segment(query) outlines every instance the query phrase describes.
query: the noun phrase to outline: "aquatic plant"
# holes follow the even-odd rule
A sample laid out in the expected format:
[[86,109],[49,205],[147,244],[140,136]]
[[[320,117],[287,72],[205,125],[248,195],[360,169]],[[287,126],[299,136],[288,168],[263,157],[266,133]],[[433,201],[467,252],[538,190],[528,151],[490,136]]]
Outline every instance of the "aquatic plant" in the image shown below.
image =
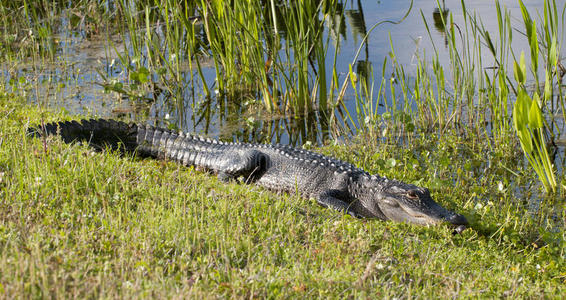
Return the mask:
[[514,104],[513,113],[513,124],[518,136],[522,148],[528,161],[535,171],[547,192],[555,192],[557,184],[554,172],[554,167],[548,153],[545,138],[545,125],[544,116],[540,107],[545,102],[540,99],[538,92],[535,91],[532,99],[528,94],[525,88],[526,72],[524,53],[521,53],[520,62],[515,62],[514,69],[515,78],[519,84],[519,89],[517,98]]
[[[509,64],[516,55],[511,46],[513,35],[510,12],[495,1],[498,25],[498,39],[494,40],[478,16],[466,10],[465,1],[461,1],[464,24],[456,24],[451,13],[439,7],[437,19],[444,31],[446,46],[450,56],[448,72],[440,62],[438,51],[433,42],[433,53],[431,57],[418,53],[416,75],[406,74],[404,66],[398,63],[392,45],[389,60],[384,60],[383,70],[389,62],[394,70],[387,90],[382,88],[387,86],[385,70],[381,75],[378,94],[373,92],[374,82],[361,78],[362,89],[357,89],[353,80],[357,105],[356,115],[359,124],[375,119],[378,114],[378,105],[370,106],[370,104],[383,104],[385,111],[380,116],[387,118],[386,122],[372,123],[388,130],[387,135],[410,135],[414,132],[446,131],[451,128],[461,128],[465,133],[487,138],[494,148],[519,142],[524,150],[526,159],[535,171],[547,192],[554,192],[557,186],[556,173],[546,145],[561,133],[557,123],[553,127],[556,132],[549,130],[548,122],[556,122],[552,116],[559,107],[564,115],[563,86],[559,82],[562,75],[558,58],[560,51],[558,40],[559,29],[564,23],[564,15],[560,16],[555,1],[545,1],[541,25],[537,28],[537,21],[533,20],[524,5],[520,2],[525,30],[524,35],[530,47],[530,77],[527,73],[524,56],[511,68]],[[492,55],[493,64],[485,66],[484,51]],[[421,12],[423,22],[432,41],[428,22]],[[544,74],[544,90],[540,90],[540,74]],[[527,86],[529,80],[534,81],[533,90],[529,93]],[[514,70],[517,85],[513,83],[510,70]],[[515,130],[518,134],[518,140],[513,136]],[[367,127],[361,127],[362,131],[368,131]],[[540,63],[541,57],[545,63]]]

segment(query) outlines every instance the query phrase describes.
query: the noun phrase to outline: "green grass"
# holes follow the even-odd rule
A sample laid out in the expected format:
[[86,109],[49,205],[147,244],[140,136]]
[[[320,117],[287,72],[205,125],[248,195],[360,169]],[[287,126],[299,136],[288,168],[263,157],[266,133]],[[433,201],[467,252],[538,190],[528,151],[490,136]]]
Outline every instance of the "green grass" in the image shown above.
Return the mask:
[[[497,4],[499,32],[490,36],[478,18],[462,7],[465,22],[454,27],[451,14],[446,15],[446,34],[451,57],[450,68],[442,68],[435,50],[430,61],[423,53],[413,80],[397,62],[394,51],[382,66],[382,80],[374,82],[371,68],[364,74],[348,73],[351,77],[337,81],[335,65],[324,66],[330,40],[320,35],[323,28],[319,15],[335,16],[335,0],[319,7],[316,1],[306,1],[305,7],[292,5],[287,1],[269,1],[264,8],[239,1],[234,11],[222,1],[153,1],[154,5],[118,3],[115,10],[94,1],[84,0],[69,10],[46,1],[0,1],[2,30],[0,54],[10,65],[30,61],[41,64],[57,57],[54,33],[61,28],[57,16],[64,13],[71,28],[89,35],[117,34],[131,39],[130,48],[119,57],[130,78],[106,87],[134,98],[144,98],[153,86],[160,86],[181,100],[185,86],[201,86],[206,97],[213,95],[207,87],[218,89],[221,95],[255,99],[269,111],[290,111],[289,118],[312,109],[340,106],[347,86],[355,88],[356,112],[343,111],[349,121],[358,125],[348,146],[330,145],[317,150],[348,161],[373,173],[428,187],[441,205],[466,215],[472,228],[454,237],[448,227],[425,227],[357,219],[318,206],[315,201],[287,195],[277,195],[256,186],[220,183],[215,177],[169,162],[123,157],[111,152],[96,153],[85,145],[66,145],[56,138],[36,139],[25,136],[27,127],[43,122],[82,118],[25,104],[32,85],[23,75],[13,82],[9,93],[0,85],[0,298],[47,298],[214,297],[359,298],[536,297],[559,298],[566,291],[566,210],[563,187],[542,199],[541,185],[524,158],[511,124],[511,105],[521,83],[512,81],[512,65],[518,56],[510,47],[512,29],[510,13]],[[529,38],[532,57],[527,61],[534,81],[543,84],[536,71],[538,66],[545,69],[545,86],[526,90],[529,96],[538,93],[545,102],[564,106],[563,88],[555,74],[560,46],[556,41],[565,19],[553,1],[547,1],[544,14],[535,21],[523,10],[524,36],[515,33],[516,39]],[[205,81],[198,58],[203,52],[212,56],[219,76],[216,84]],[[335,113],[331,110],[329,123],[336,136],[347,134]],[[499,69],[483,69],[481,52],[490,51]],[[187,64],[191,74],[188,83],[183,83],[183,64]],[[554,107],[540,105],[544,117],[556,111]],[[395,71],[396,83],[384,75],[391,66]],[[153,29],[156,23],[165,24],[164,36]],[[283,40],[277,32],[278,25],[287,35]],[[385,105],[387,113],[378,113],[378,104]],[[317,76],[304,76],[315,68],[319,71]],[[483,124],[492,122],[491,133]],[[564,187],[563,172],[557,176]],[[46,103],[53,101],[46,93]]]
[[[71,298],[190,297],[318,297],[322,298],[375,297],[539,297],[558,298],[566,292],[564,207],[543,206],[536,214],[528,210],[529,204],[513,195],[514,186],[506,181],[511,176],[507,170],[517,157],[517,149],[501,147],[489,153],[501,161],[487,166],[482,154],[489,146],[453,137],[431,136],[406,148],[384,144],[378,146],[354,141],[353,146],[329,146],[320,151],[355,163],[371,171],[431,188],[434,196],[442,205],[465,214],[471,221],[472,228],[455,237],[447,227],[424,227],[352,218],[316,205],[314,201],[287,195],[278,195],[255,186],[221,183],[215,177],[169,162],[120,156],[111,152],[96,153],[83,144],[68,145],[56,138],[39,139],[25,136],[28,126],[44,121],[71,119],[68,115],[30,106],[18,94],[9,94],[0,89],[0,271],[0,298],[33,297]],[[523,186],[537,179],[519,177],[517,186]],[[502,189],[498,188],[497,180],[503,180]]]

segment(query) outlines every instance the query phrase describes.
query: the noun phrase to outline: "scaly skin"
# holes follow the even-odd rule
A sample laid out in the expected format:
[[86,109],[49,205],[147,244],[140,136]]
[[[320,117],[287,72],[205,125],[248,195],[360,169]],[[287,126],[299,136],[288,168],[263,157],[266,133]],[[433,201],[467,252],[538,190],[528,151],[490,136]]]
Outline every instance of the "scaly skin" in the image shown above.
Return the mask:
[[304,197],[316,199],[319,204],[345,212],[357,217],[372,218],[425,225],[430,224],[448,223],[457,226],[456,232],[461,232],[468,223],[465,217],[450,211],[437,204],[431,197],[428,189],[371,174],[348,163],[313,152],[288,146],[238,143],[226,143],[146,125],[128,124],[111,120],[98,119],[68,122],[50,123],[29,131],[34,135],[58,134],[68,143],[78,140],[84,140],[97,149],[112,148],[135,153],[141,156],[173,160],[187,166],[195,166],[216,173],[222,181],[241,178],[248,183],[254,183],[275,191],[292,193],[297,192]]

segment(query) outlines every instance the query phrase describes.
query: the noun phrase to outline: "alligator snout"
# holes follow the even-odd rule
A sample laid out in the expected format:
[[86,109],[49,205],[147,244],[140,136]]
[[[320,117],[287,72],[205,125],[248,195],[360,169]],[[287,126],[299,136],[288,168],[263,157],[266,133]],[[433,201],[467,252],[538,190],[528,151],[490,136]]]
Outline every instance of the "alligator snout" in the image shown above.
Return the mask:
[[448,222],[449,222],[454,225],[468,225],[468,221],[467,220],[463,215],[458,214],[454,214],[448,218]]

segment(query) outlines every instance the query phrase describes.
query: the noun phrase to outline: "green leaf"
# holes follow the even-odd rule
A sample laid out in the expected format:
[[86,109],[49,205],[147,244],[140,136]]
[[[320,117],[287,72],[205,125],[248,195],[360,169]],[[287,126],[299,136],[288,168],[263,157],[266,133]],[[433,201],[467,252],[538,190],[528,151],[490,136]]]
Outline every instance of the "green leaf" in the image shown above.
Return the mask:
[[530,108],[532,100],[527,94],[523,88],[519,92],[517,99],[514,106],[514,119],[516,119],[520,126],[516,126],[516,129],[519,129],[526,125],[528,121],[528,112]]
[[513,123],[514,127],[518,134],[522,129],[524,127],[524,123],[522,121],[519,116],[520,115],[519,106],[516,102],[513,108]]
[[224,8],[223,1],[221,0],[213,0],[212,2],[216,15],[217,13],[218,19],[222,19],[224,16]]
[[157,69],[156,73],[159,75],[163,76],[164,75],[167,73],[167,68],[163,67],[162,67],[158,69]]
[[132,72],[130,72],[130,80],[135,81],[139,81],[139,73],[136,71]]
[[525,81],[526,68],[525,65],[524,52],[521,52],[520,61],[519,65],[515,60],[514,65],[514,67],[513,65],[515,79],[518,83],[524,85]]
[[138,79],[140,83],[144,83],[148,81],[149,79],[150,74],[149,70],[145,67],[141,67],[138,71],[139,77],[138,75]]
[[130,73],[130,79],[136,82],[141,83],[145,83],[149,81],[149,77],[150,73],[148,69],[146,67],[142,67],[138,70]]
[[485,39],[487,43],[489,49],[494,56],[496,56],[496,51],[491,39],[488,31],[487,30],[483,33],[485,34]]
[[508,96],[509,89],[505,80],[507,79],[505,72],[503,68],[500,68],[498,79],[499,83],[498,87],[500,92],[500,96],[504,99],[507,99],[507,94]]
[[518,131],[518,135],[522,146],[525,153],[530,154],[532,153],[533,149],[533,145],[530,133],[526,127],[525,127],[520,131]]
[[531,101],[531,105],[529,111],[528,118],[529,126],[533,129],[543,128],[543,119],[542,112],[539,106],[539,98],[538,94],[535,93],[533,101]]
[[539,48],[537,35],[536,24],[536,20],[532,20],[532,28],[530,32],[529,42],[531,50],[531,61],[533,69],[533,72],[537,73],[538,65],[538,60]]
[[545,81],[544,94],[544,98],[542,103],[546,103],[547,101],[551,100],[552,94],[552,83],[549,70],[545,70]]
[[519,2],[523,19],[527,33],[528,38],[529,37],[531,36],[532,24],[532,18],[531,18],[529,13],[522,1],[520,0]]
[[389,168],[395,168],[397,165],[397,161],[393,158],[391,158],[386,161],[386,167]]
[[553,35],[549,52],[549,63],[552,68],[555,68],[558,60],[558,57],[556,41],[556,36]]

